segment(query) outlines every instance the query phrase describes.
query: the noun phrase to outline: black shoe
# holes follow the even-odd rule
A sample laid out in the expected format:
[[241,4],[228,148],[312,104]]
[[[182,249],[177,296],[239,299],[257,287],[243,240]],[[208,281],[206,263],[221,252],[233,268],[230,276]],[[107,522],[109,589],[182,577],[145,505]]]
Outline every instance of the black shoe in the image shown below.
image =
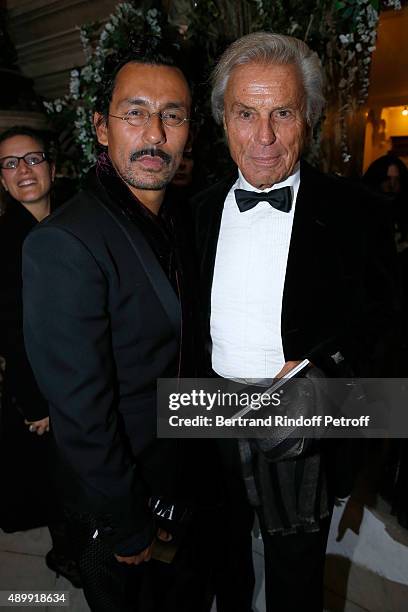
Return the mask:
[[72,585],[77,588],[82,588],[82,585],[77,565],[73,560],[56,554],[52,548],[46,555],[45,561],[48,568],[56,573],[57,578],[61,575],[71,582]]

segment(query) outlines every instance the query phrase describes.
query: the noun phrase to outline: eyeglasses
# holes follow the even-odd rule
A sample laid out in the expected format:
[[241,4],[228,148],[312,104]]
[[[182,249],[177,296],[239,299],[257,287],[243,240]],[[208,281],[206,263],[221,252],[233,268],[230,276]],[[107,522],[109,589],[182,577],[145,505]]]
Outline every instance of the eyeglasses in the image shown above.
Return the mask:
[[181,125],[185,122],[190,121],[186,114],[185,110],[176,108],[158,112],[152,113],[145,109],[140,108],[129,110],[124,116],[117,116],[109,113],[109,117],[117,118],[125,121],[130,125],[137,127],[141,127],[149,123],[152,116],[157,115],[159,116],[163,124],[169,127],[176,127]]
[[31,152],[27,153],[23,156],[10,156],[4,157],[0,159],[0,169],[17,169],[22,158],[27,166],[34,166],[42,163],[47,160],[47,153],[41,152]]

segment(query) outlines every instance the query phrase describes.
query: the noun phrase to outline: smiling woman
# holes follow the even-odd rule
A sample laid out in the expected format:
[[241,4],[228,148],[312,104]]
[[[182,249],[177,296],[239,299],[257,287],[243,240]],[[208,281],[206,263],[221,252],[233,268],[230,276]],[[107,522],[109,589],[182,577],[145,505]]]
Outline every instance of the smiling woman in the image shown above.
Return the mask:
[[50,193],[55,171],[54,163],[49,161],[49,155],[47,151],[45,142],[41,136],[29,128],[14,128],[3,134],[0,138],[0,166],[1,172],[0,177],[3,187],[10,196],[25,207],[34,217],[38,222],[50,213]]
[[54,173],[54,164],[50,159],[47,144],[41,134],[30,128],[14,127],[0,135],[0,178],[2,186],[9,196],[6,211],[0,218],[0,257],[1,265],[0,288],[0,354],[6,359],[0,428],[0,482],[3,489],[7,491],[7,498],[2,500],[0,511],[0,526],[6,531],[14,531],[48,524],[53,541],[53,548],[46,557],[47,565],[79,586],[78,572],[67,551],[67,543],[64,536],[65,526],[61,519],[51,478],[48,434],[49,424],[47,403],[40,392],[27,359],[23,341],[21,260],[23,242],[32,228],[50,213],[50,194]]

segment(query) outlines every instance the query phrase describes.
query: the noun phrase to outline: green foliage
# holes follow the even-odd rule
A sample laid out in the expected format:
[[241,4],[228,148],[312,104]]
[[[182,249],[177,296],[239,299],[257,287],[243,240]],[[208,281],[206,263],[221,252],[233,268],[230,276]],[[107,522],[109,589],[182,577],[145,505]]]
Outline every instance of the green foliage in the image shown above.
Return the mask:
[[92,118],[95,103],[106,57],[115,52],[125,51],[131,42],[142,35],[150,39],[152,47],[162,36],[169,38],[179,35],[158,10],[151,9],[144,12],[136,7],[137,3],[125,2],[118,5],[104,26],[98,23],[85,24],[79,31],[86,61],[85,66],[71,71],[69,94],[62,99],[58,99],[51,102],[45,102],[45,106],[52,119],[55,131],[60,132],[67,124],[72,128],[71,139],[67,138],[64,143],[63,150],[66,172],[75,177],[84,175],[95,162],[97,145]]
[[[196,135],[194,154],[202,169],[202,173],[210,182],[227,170],[229,159],[222,132],[212,121],[209,102],[210,94],[209,76],[214,65],[223,51],[233,40],[251,31],[264,30],[295,36],[306,41],[309,46],[318,53],[325,67],[329,105],[338,112],[338,122],[341,127],[341,151],[345,164],[350,157],[347,141],[347,116],[366,100],[369,82],[368,75],[372,52],[374,48],[380,0],[176,0],[164,3],[169,12],[161,11],[156,8],[140,9],[140,2],[134,1],[119,4],[104,26],[94,23],[83,26],[80,31],[86,59],[86,66],[71,71],[70,94],[63,99],[46,103],[47,110],[60,128],[67,125],[75,127],[70,136],[66,134],[66,163],[72,174],[82,174],[94,163],[96,140],[92,125],[92,112],[105,57],[114,51],[126,48],[131,37],[147,34],[152,45],[161,38],[174,40],[181,46],[189,63],[196,109],[192,124]],[[321,153],[318,136],[315,145],[315,162]],[[385,4],[397,8],[398,0],[382,0]],[[81,153],[75,152],[74,142],[80,147]],[[178,19],[171,21],[175,10]]]

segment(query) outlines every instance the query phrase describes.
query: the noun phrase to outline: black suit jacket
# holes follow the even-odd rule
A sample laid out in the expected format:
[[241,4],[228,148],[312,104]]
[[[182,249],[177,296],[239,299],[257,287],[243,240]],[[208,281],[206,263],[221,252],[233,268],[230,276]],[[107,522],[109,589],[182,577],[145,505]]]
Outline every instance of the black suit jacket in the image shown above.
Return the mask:
[[[283,298],[281,324],[283,347],[286,360],[298,360],[307,357],[330,375],[346,375],[350,369],[344,367],[345,361],[358,376],[385,376],[395,374],[390,364],[395,350],[396,314],[399,308],[398,298],[395,249],[391,230],[382,203],[358,183],[341,178],[322,174],[302,160],[300,172],[300,181],[288,258]],[[212,281],[220,225],[225,197],[235,180],[235,175],[211,187],[193,199],[197,247],[200,260],[202,322],[206,340],[210,345],[210,307]],[[345,359],[340,371],[331,356],[339,352]]]
[[[285,360],[299,360],[307,357],[330,377],[355,375],[367,377],[395,376],[395,362],[399,355],[397,336],[399,316],[399,298],[395,247],[388,216],[382,204],[359,183],[337,177],[324,175],[302,161],[300,168],[300,181],[287,264],[281,316],[281,330]],[[236,179],[235,174],[194,197],[193,204],[197,247],[200,263],[202,327],[207,348],[207,372],[211,372],[211,347],[210,328],[212,280],[219,232],[225,197]],[[313,482],[318,498],[324,499],[318,491],[325,481],[330,499],[334,495],[342,497],[350,493],[354,479],[357,459],[350,440],[329,440],[321,446],[313,446],[313,454],[324,450],[324,469],[328,477]],[[285,522],[288,510],[296,516],[297,506],[292,507],[292,499],[302,499],[303,477],[293,482],[287,472],[278,452],[275,457],[276,467],[289,488],[293,486],[294,497],[284,498],[283,505],[286,509],[281,518]],[[306,474],[309,458],[306,454],[296,461],[296,474]],[[271,465],[272,499],[276,493],[275,468]],[[260,493],[265,500],[271,498],[268,486]],[[333,359],[339,352],[344,361]],[[267,521],[268,506],[262,510]],[[308,496],[314,490],[308,482]],[[272,528],[282,527],[271,521]]]
[[27,420],[33,421],[45,418],[48,414],[48,407],[39,390],[25,352],[23,334],[22,291],[22,248],[24,240],[33,227],[37,226],[37,219],[20,203],[14,200],[9,202],[6,211],[0,218],[0,259],[1,263],[0,286],[0,353],[6,360],[6,371],[4,383],[4,393],[7,398],[15,401]]
[[61,465],[60,479],[66,503],[72,510],[91,512],[99,517],[99,531],[112,545],[116,552],[133,545],[135,551],[143,549],[151,540],[152,522],[146,505],[150,494],[167,495],[173,479],[177,477],[172,442],[156,440],[156,381],[158,377],[178,375],[181,311],[177,296],[144,236],[109,197],[95,175],[85,189],[33,231],[24,244],[23,257],[24,301],[24,329],[27,351],[41,391],[49,402],[51,422]]

